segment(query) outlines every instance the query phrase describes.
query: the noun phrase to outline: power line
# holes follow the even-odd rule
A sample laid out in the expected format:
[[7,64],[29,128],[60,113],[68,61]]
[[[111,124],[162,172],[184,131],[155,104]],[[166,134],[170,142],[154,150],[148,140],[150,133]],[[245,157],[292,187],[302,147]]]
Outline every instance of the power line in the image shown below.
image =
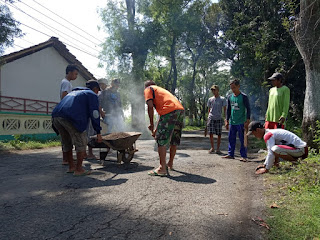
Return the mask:
[[95,45],[100,45],[96,43],[80,34],[71,29],[66,26],[65,26],[59,22],[55,20],[41,12],[25,3],[26,2],[20,2],[22,3],[35,11],[41,14],[42,15],[43,15],[56,23],[65,28],[78,35],[87,40],[91,43]]
[[[74,46],[70,44],[64,43],[66,42],[60,41],[63,43],[80,51],[89,55],[98,59],[98,60],[100,59],[96,56],[81,49],[78,49],[80,48]],[[49,37],[51,37],[50,35],[36,29],[25,24],[21,23],[20,24],[29,28],[40,33]]]
[[[25,14],[39,23],[45,27],[48,28],[48,27],[51,28],[51,32],[52,31],[54,32],[52,29],[54,29],[55,30],[62,33],[65,36],[63,37],[67,36],[72,39],[90,48],[99,53],[99,51],[84,43],[70,36],[69,36],[63,32],[49,25],[34,17],[33,17],[18,7],[9,3],[7,3],[11,6]],[[61,35],[55,32],[56,33],[57,35],[61,36]],[[77,44],[72,43],[72,44],[76,45]],[[0,0],[1,1],[3,2],[3,0]],[[76,47],[80,48],[79,46]]]
[[55,13],[49,9],[37,2],[38,1],[32,0],[36,3],[50,12],[62,19],[78,29],[87,34],[101,43],[102,43],[104,42],[98,39],[94,36],[88,33],[75,25],[59,15]]

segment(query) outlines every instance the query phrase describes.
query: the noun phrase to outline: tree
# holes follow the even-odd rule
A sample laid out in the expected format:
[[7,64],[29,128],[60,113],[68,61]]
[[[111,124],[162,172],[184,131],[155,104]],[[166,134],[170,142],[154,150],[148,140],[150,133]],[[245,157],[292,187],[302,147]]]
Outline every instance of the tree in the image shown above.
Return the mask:
[[285,9],[282,1],[272,0],[261,0],[257,1],[249,0],[240,1],[236,0],[221,0],[219,3],[222,9],[223,13],[222,29],[226,47],[224,51],[226,55],[232,62],[231,72],[233,76],[241,79],[242,87],[251,98],[253,114],[256,119],[264,116],[267,106],[267,78],[271,76],[273,72],[278,71],[284,73],[286,80],[286,84],[295,89],[291,93],[292,104],[291,105],[295,107],[294,112],[302,117],[302,112],[298,110],[302,108],[304,90],[303,79],[305,74],[303,68],[300,54],[296,47],[292,38],[283,25],[283,19],[291,14]]
[[[19,37],[22,36],[21,30],[20,30],[18,26],[20,24],[13,18],[9,9],[6,5],[0,4],[0,54],[2,54],[5,48],[5,47],[12,46],[15,37]],[[13,0],[8,0],[5,2],[13,3]]]
[[306,87],[304,103],[303,118],[303,123],[302,125],[304,138],[308,143],[309,146],[316,147],[313,141],[314,132],[309,128],[316,129],[316,120],[320,120],[320,100],[319,96],[320,82],[320,0],[300,0],[300,10],[299,8],[299,2],[295,1],[289,1],[294,4],[293,10],[298,12],[296,17],[291,17],[293,28],[291,29],[291,34],[296,45],[303,59],[305,65],[306,77]]
[[[115,60],[119,62],[117,71],[121,71],[125,69],[131,73],[132,79],[127,84],[130,90],[130,97],[132,120],[131,124],[133,129],[142,131],[145,130],[145,105],[143,96],[144,68],[149,51],[155,44],[156,38],[157,40],[158,25],[153,23],[144,11],[146,11],[149,3],[147,0],[141,0],[137,2],[134,0],[126,0],[125,3],[113,0],[109,0],[106,8],[102,10],[101,15],[107,31],[110,36],[104,45],[104,50],[101,56],[101,60],[107,60],[110,66],[114,65]],[[136,16],[138,10],[139,14],[139,17]]]

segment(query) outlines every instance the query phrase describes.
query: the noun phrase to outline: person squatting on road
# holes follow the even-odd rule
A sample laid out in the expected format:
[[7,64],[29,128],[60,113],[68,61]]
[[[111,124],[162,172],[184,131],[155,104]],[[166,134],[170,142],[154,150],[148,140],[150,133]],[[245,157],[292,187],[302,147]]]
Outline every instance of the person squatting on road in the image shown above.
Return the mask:
[[249,100],[246,94],[242,93],[240,90],[240,82],[238,79],[230,80],[230,88],[233,93],[228,97],[227,118],[225,122],[226,128],[228,129],[230,124],[230,128],[228,137],[229,143],[228,150],[228,154],[223,158],[234,159],[234,153],[236,145],[236,136],[238,131],[239,140],[241,144],[240,151],[241,156],[240,161],[247,161],[247,146],[244,145],[244,128],[248,129],[247,128],[250,122],[250,116],[251,112],[250,107]]
[[290,98],[290,89],[286,86],[283,85],[283,77],[281,73],[274,73],[269,79],[274,87],[269,90],[268,110],[267,108],[267,110],[265,118],[266,119],[265,124],[265,129],[273,129],[280,128],[284,129],[284,123],[287,117],[289,108]]
[[267,156],[263,165],[259,165],[256,169],[256,174],[260,174],[267,173],[271,169],[273,165],[278,166],[279,164],[279,158],[290,161],[297,161],[301,156],[302,160],[308,156],[308,148],[306,142],[302,141],[299,137],[289,131],[282,129],[264,129],[264,127],[259,121],[254,121],[249,124],[248,131],[247,135],[253,134],[256,138],[261,139],[263,138],[266,144],[268,152]]
[[[61,137],[62,147],[64,153],[66,154],[69,165],[68,173],[72,173],[76,176],[82,176],[90,174],[92,172],[83,170],[82,163],[86,153],[87,137],[86,129],[88,125],[89,119],[91,119],[92,125],[97,134],[97,142],[101,142],[102,138],[100,133],[101,129],[100,124],[99,103],[97,94],[100,89],[98,82],[94,80],[89,80],[86,84],[87,87],[80,87],[76,88],[62,99],[60,103],[55,108],[52,113],[53,127],[57,130]],[[72,152],[73,144],[75,145],[75,149],[77,153],[77,162],[76,166],[74,165]]]
[[217,135],[217,145],[216,152],[217,154],[221,154],[220,149],[221,139],[222,127],[223,123],[222,114],[222,109],[224,109],[224,113],[226,117],[226,109],[227,103],[225,98],[220,96],[219,93],[219,87],[216,85],[212,85],[211,90],[214,96],[208,99],[208,101],[207,105],[209,109],[208,112],[208,116],[207,127],[210,138],[211,148],[208,153],[215,153],[213,133]]
[[111,87],[107,88],[100,93],[99,96],[99,100],[100,106],[103,111],[101,111],[101,115],[102,115],[104,123],[107,125],[107,133],[118,132],[123,132],[124,130],[124,113],[122,108],[122,104],[120,96],[118,89],[120,85],[120,80],[118,79],[113,79],[111,82]]
[[[182,131],[183,124],[184,108],[177,98],[168,91],[167,90],[156,85],[152,80],[145,81],[145,86],[144,95],[148,110],[148,114],[150,122],[149,129],[157,142],[158,146],[158,152],[160,160],[160,163],[159,167],[147,173],[152,176],[168,176],[168,169],[173,170],[173,161],[176,153],[177,147],[180,143]],[[160,116],[156,129],[154,129],[154,107]],[[170,143],[170,157],[167,165],[166,163],[166,146]]]

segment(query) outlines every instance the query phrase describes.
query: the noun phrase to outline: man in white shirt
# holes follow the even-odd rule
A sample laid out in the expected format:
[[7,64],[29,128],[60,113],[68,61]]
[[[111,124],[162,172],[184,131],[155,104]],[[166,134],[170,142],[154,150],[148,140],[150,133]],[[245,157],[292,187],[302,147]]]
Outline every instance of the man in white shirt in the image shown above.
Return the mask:
[[74,80],[77,78],[79,70],[77,66],[72,64],[71,64],[67,66],[66,71],[66,77],[61,81],[60,90],[60,99],[62,100],[66,95],[72,91],[72,85],[70,81]]
[[[74,80],[77,78],[79,70],[77,66],[73,64],[69,64],[66,69],[66,74],[65,78],[61,81],[60,90],[60,99],[62,100],[66,95],[72,91],[72,85],[70,81]],[[63,152],[63,158],[62,165],[68,165],[68,157],[73,157],[71,156],[67,156],[67,152]]]
[[219,87],[216,85],[212,85],[211,90],[214,96],[208,99],[208,101],[207,105],[209,110],[208,115],[207,127],[210,138],[211,148],[209,151],[210,154],[215,152],[213,134],[217,134],[217,145],[216,152],[217,154],[221,154],[220,148],[221,140],[222,127],[224,120],[223,122],[222,115],[222,109],[224,110],[224,114],[226,117],[226,110],[227,102],[225,98],[220,96],[219,93]]
[[290,161],[296,161],[300,158],[305,159],[308,155],[308,148],[306,142],[302,141],[298,136],[294,134],[289,131],[282,129],[264,129],[264,127],[259,121],[254,121],[249,124],[248,131],[247,135],[253,134],[255,137],[260,139],[263,138],[267,146],[268,154],[265,161],[263,165],[258,166],[256,170],[256,174],[262,174],[266,173],[270,170],[273,165],[277,165],[279,162],[279,158]]

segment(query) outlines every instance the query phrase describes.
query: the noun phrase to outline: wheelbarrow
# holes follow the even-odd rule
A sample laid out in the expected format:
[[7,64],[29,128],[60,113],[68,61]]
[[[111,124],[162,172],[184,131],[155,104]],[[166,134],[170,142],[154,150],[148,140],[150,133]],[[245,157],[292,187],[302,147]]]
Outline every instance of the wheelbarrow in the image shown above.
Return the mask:
[[107,150],[105,151],[101,151],[100,149],[100,160],[105,160],[111,148],[112,149],[117,150],[117,159],[118,163],[124,162],[125,163],[130,163],[130,162],[133,158],[134,154],[137,150],[136,148],[135,141],[140,137],[141,133],[139,132],[116,132],[118,133],[113,133],[105,135],[102,136],[102,142],[100,143],[96,142],[97,136],[92,136],[90,142],[89,140],[88,146],[94,148],[102,148]]

